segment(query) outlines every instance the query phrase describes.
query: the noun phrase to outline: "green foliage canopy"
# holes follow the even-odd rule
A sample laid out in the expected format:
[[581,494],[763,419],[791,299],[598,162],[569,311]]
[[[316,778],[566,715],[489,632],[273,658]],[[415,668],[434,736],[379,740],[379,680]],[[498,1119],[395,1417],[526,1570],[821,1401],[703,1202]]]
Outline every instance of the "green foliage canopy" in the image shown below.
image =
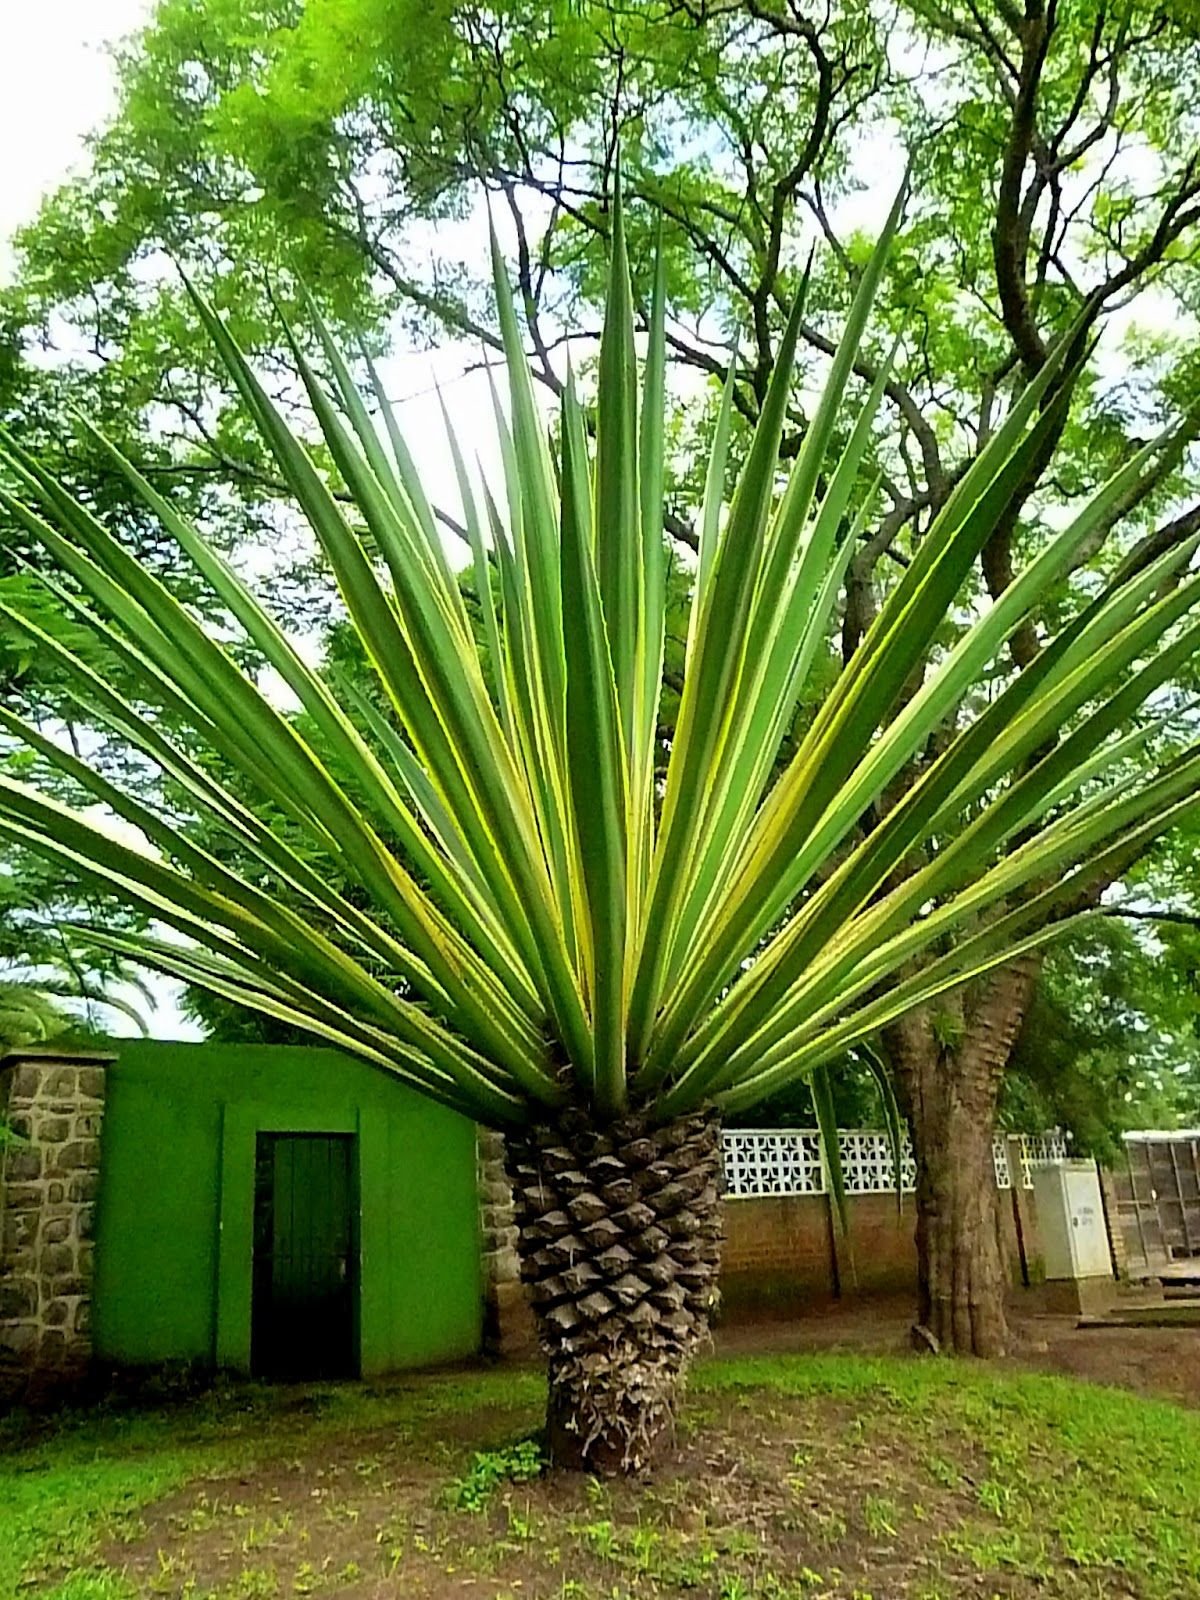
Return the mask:
[[[670,1119],[715,1096],[735,1109],[822,1067],[893,1018],[1043,942],[1109,862],[1159,836],[1192,801],[1200,776],[1197,750],[1132,784],[1089,786],[1126,752],[1122,722],[1193,657],[1200,578],[1185,575],[1200,535],[1108,583],[933,761],[865,838],[858,821],[938,726],[1174,437],[1168,434],[1129,461],[908,689],[971,568],[1070,400],[1085,323],[1057,345],[957,487],[778,775],[775,766],[873,498],[855,499],[887,370],[852,404],[849,386],[902,206],[898,199],[863,273],[829,377],[781,494],[775,484],[805,297],[799,293],[737,487],[726,504],[727,402],[712,451],[679,709],[663,779],[657,763],[666,612],[663,536],[665,281],[658,272],[644,373],[634,357],[634,310],[618,193],[594,432],[569,380],[551,456],[498,248],[493,253],[511,399],[496,415],[506,473],[502,505],[478,493],[454,445],[494,680],[488,682],[459,587],[410,453],[380,391],[378,427],[324,322],[316,320],[324,379],[292,340],[306,395],[362,526],[352,523],[213,308],[197,293],[197,311],[320,544],[403,735],[378,718],[372,746],[229,565],[118,450],[91,434],[306,709],[315,738],[279,714],[221,645],[25,448],[9,438],[2,459],[26,498],[0,491],[3,506],[89,596],[78,611],[143,687],[290,815],[341,871],[317,871],[86,661],[10,609],[3,614],[51,655],[81,698],[223,825],[286,892],[252,883],[191,842],[172,819],[6,710],[3,726],[146,837],[149,855],[23,784],[0,779],[0,830],[8,840],[69,867],[185,936],[186,944],[89,928],[89,940],[328,1037],[479,1119],[502,1125],[546,1113],[573,1096],[609,1118],[635,1099]],[[363,805],[336,781],[325,748],[353,770]],[[889,888],[892,873],[920,845],[927,864]],[[337,887],[348,876],[370,908]]]

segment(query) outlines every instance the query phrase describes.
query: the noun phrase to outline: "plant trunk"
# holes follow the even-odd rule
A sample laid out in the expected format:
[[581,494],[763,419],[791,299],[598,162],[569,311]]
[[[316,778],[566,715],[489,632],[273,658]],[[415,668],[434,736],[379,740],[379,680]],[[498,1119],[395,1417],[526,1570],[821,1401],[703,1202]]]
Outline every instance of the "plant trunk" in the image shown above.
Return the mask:
[[554,1121],[507,1135],[507,1158],[519,1229],[518,1250],[549,1372],[547,1442],[552,1464],[606,1474],[644,1470],[671,1436],[677,1398],[688,1362],[706,1339],[716,1297],[722,1227],[719,1128],[715,1113],[703,1111],[659,1127],[639,1112],[601,1126],[582,1111],[571,1108]]
[[916,1230],[918,1261],[918,1326],[930,1333],[940,1349],[979,1356],[1001,1356],[1007,1347],[1008,1333],[1004,1304],[1008,1279],[997,1239],[997,1196],[992,1158],[995,1090],[969,1056],[964,1062],[959,1053],[939,1053],[935,1050],[912,1052],[905,1081],[916,1163]]
[[917,1331],[937,1349],[984,1357],[1002,1356],[1010,1344],[1005,1306],[1010,1275],[1001,1244],[993,1152],[996,1105],[1003,1072],[1021,1026],[1037,974],[1036,960],[1001,969],[986,982],[973,1007],[953,996],[935,1017],[929,1009],[914,1013],[888,1029],[887,1042],[911,1128],[916,1170],[916,1230],[919,1294]]

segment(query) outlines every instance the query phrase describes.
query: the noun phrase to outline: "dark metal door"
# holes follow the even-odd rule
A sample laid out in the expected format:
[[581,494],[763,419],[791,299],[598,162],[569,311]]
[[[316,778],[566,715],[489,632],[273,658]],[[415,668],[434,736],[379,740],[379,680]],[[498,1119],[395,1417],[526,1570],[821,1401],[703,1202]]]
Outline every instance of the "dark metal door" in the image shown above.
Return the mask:
[[350,1377],[356,1370],[354,1327],[355,1268],[352,1193],[352,1140],[350,1136],[302,1134],[259,1134],[257,1144],[251,1370],[255,1375],[275,1379]]

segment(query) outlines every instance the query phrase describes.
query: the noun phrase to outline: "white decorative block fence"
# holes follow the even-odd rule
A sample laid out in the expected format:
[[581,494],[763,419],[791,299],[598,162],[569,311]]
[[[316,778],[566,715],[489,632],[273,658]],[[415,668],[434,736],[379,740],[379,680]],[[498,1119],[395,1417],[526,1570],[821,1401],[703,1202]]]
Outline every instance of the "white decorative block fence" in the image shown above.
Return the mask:
[[[739,1129],[722,1132],[722,1147],[727,1197],[733,1199],[769,1196],[820,1195],[830,1191],[817,1129]],[[874,1130],[839,1130],[839,1149],[846,1194],[894,1193],[896,1188],[891,1142],[885,1132]],[[1019,1136],[1022,1187],[1032,1189],[1032,1167],[1065,1159],[1069,1153],[1065,1137],[1056,1131],[1044,1134]],[[995,1135],[993,1155],[997,1188],[1011,1189],[1012,1181],[1007,1135]],[[915,1186],[915,1165],[907,1132],[901,1142],[901,1192],[912,1193]]]
[[995,1134],[993,1138],[993,1162],[997,1188],[1001,1190],[1010,1190],[1012,1186],[1012,1174],[1009,1156],[1009,1141],[1005,1134]]
[[1032,1168],[1041,1165],[1051,1165],[1067,1159],[1070,1154],[1066,1137],[1056,1129],[1043,1134],[1024,1134],[1020,1136],[1022,1179],[1024,1188],[1029,1189],[1033,1187]]
[[[894,1193],[896,1188],[892,1144],[886,1133],[866,1130],[839,1130],[838,1139],[844,1186],[847,1194]],[[915,1166],[907,1134],[901,1142],[901,1187],[904,1192],[911,1192],[915,1187]]]
[[827,1189],[819,1139],[817,1130],[725,1130],[722,1135],[722,1152],[727,1195],[733,1199],[757,1196],[821,1194]]

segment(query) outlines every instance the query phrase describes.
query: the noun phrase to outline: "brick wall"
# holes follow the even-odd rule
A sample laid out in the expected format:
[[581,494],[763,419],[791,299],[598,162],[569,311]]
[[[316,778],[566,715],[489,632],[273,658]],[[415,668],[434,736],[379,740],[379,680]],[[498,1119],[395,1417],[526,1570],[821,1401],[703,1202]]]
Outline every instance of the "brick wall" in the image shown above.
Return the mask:
[[[839,1295],[916,1291],[915,1198],[907,1193],[900,1211],[894,1194],[853,1194],[847,1200],[849,1228],[845,1237],[834,1223],[829,1200],[825,1195],[747,1198],[726,1202],[726,1241],[721,1278],[723,1314],[729,1321],[749,1317],[776,1308],[787,1311]],[[997,1222],[1000,1247],[1015,1287],[1024,1281],[1023,1259],[1028,1258],[1030,1281],[1037,1282],[1043,1273],[1032,1191],[1004,1189],[998,1195]],[[1019,1209],[1021,1232],[1014,1209],[1014,1193]]]
[[843,1294],[889,1292],[915,1286],[916,1262],[913,1201],[906,1196],[903,1212],[898,1212],[895,1195],[873,1194],[848,1197],[849,1234],[842,1236],[825,1195],[748,1198],[727,1201],[721,1284],[723,1318],[734,1321],[777,1310],[787,1312]]
[[916,1287],[917,1259],[915,1240],[915,1200],[907,1193],[900,1208],[894,1194],[855,1195],[848,1198],[849,1230],[846,1239],[838,1239],[840,1270],[843,1291],[867,1294],[908,1290]]
[[836,1293],[832,1228],[826,1196],[773,1196],[726,1201],[721,1280],[722,1316],[730,1318],[773,1310],[788,1311],[804,1301],[827,1299]]

